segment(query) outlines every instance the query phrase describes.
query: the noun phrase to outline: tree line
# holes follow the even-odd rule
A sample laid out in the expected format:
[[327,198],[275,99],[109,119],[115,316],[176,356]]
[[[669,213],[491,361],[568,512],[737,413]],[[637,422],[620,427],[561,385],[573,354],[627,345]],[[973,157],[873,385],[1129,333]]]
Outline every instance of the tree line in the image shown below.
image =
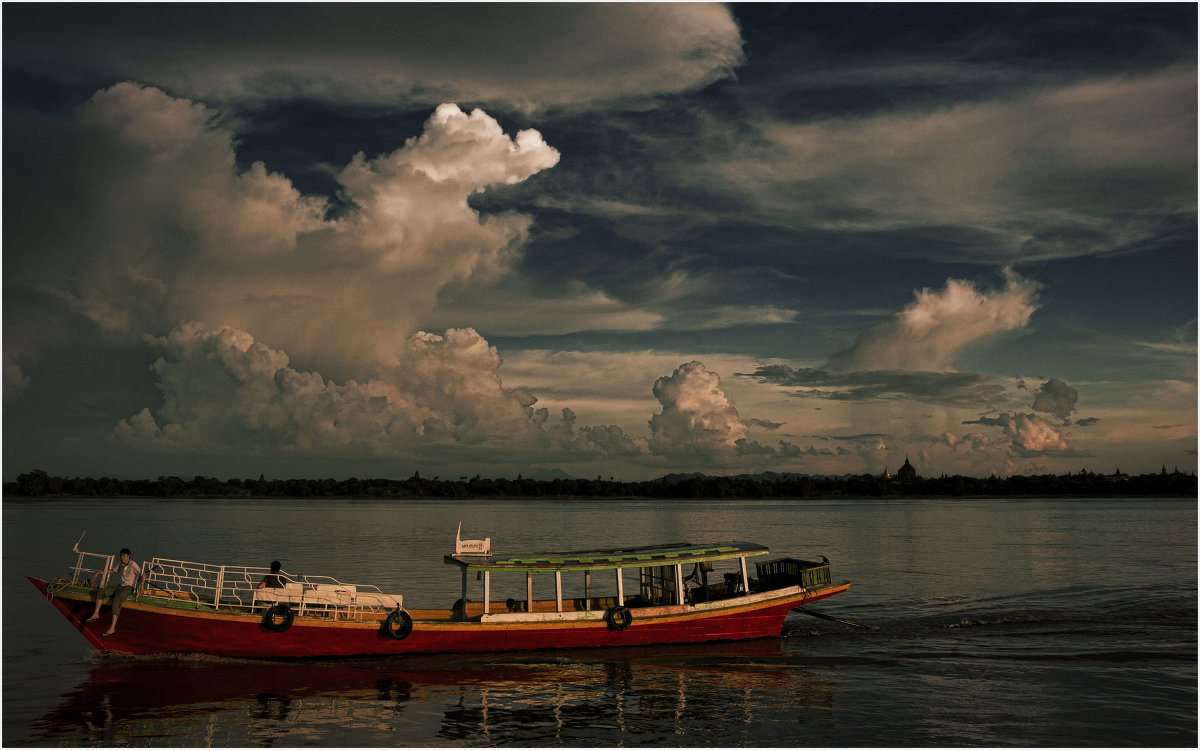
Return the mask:
[[548,480],[465,477],[455,480],[422,477],[418,471],[409,479],[265,479],[218,479],[199,475],[189,480],[170,475],[149,479],[57,477],[40,470],[29,471],[2,485],[5,497],[31,497],[276,498],[466,498],[495,497],[708,498],[943,497],[1072,496],[1089,497],[1130,496],[1197,497],[1197,474],[1165,471],[1131,477],[1123,474],[1105,475],[1084,471],[1069,474],[975,478],[959,475],[901,480],[875,475],[818,476],[775,472],[728,477],[697,474],[675,474],[648,481],[625,482],[620,480],[557,478]]

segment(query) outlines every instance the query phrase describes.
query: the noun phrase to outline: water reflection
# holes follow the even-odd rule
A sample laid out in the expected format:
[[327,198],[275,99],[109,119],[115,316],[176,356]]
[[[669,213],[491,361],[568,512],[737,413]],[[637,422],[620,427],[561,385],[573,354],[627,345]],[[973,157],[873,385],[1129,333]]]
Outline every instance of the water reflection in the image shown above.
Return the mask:
[[681,648],[584,651],[475,658],[434,657],[341,662],[269,663],[232,661],[106,660],[92,668],[87,679],[37,723],[34,744],[262,746],[309,744],[404,745],[406,737],[420,736],[451,744],[580,744],[610,746],[635,743],[735,744],[756,720],[793,721],[797,711],[829,712],[836,707],[837,679],[829,670],[783,652],[777,640]]

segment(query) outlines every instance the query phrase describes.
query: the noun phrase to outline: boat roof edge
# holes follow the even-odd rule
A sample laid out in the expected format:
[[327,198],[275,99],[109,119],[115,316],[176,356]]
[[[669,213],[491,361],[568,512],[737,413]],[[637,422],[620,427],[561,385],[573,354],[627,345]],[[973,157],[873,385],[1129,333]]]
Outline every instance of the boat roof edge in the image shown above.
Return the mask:
[[702,544],[677,544],[617,549],[604,549],[569,552],[541,552],[479,555],[464,554],[446,555],[443,562],[469,570],[589,570],[672,565],[769,554],[769,548],[759,544],[737,541]]

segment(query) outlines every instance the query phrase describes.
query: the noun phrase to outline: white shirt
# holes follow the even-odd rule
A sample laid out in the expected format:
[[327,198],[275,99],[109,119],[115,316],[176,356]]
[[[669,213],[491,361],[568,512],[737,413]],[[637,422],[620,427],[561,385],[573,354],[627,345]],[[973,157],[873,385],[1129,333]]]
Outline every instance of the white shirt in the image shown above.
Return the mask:
[[124,563],[120,564],[118,569],[120,574],[120,585],[134,587],[137,579],[141,572],[140,568],[134,560],[130,559],[129,563]]

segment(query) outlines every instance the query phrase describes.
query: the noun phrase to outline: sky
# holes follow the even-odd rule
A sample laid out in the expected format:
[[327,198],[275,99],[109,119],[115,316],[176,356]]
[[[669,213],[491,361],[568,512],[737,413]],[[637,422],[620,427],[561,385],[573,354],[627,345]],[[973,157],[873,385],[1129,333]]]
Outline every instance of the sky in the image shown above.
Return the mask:
[[81,4],[3,4],[3,473],[6,480],[36,468],[60,476],[269,478],[598,476],[633,482],[673,473],[881,474],[909,460],[922,476],[1197,470],[1197,9],[1195,4]]

